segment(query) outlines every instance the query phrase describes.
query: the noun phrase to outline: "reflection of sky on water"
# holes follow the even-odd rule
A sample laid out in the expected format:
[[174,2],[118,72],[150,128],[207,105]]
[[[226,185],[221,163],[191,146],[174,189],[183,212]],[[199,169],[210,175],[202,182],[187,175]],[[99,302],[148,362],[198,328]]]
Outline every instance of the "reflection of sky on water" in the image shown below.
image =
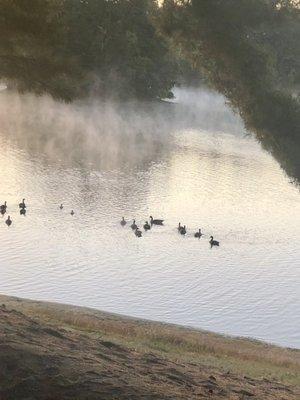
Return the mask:
[[[61,107],[53,102],[50,114],[41,119],[49,104],[49,99],[34,103],[33,97],[28,104],[36,106],[34,123],[23,115],[14,118],[2,112],[0,167],[1,173],[0,202],[7,200],[14,223],[9,230],[0,219],[0,291],[7,294],[79,304],[131,315],[195,326],[236,335],[253,336],[285,345],[300,347],[299,294],[300,278],[299,261],[300,215],[299,192],[288,180],[273,159],[252,139],[244,135],[240,122],[224,106],[220,97],[202,92],[199,101],[190,105],[183,97],[178,107],[194,108],[173,118],[154,110],[154,121],[129,114],[128,119],[136,122],[131,131],[128,123],[113,108],[109,108],[109,118],[100,111],[95,121],[90,121],[89,113],[77,106],[77,127],[87,123],[87,140],[81,140],[71,119],[75,112],[69,105]],[[127,226],[124,230],[119,225],[120,217],[135,218],[141,225],[150,214],[166,219],[166,226],[151,230],[138,241]],[[28,214],[25,218],[18,215],[17,205],[24,195],[29,204]],[[11,98],[5,106],[18,107],[19,111],[29,110],[20,99]],[[222,243],[219,249],[209,249],[208,238],[211,233]],[[104,121],[115,121],[108,126],[109,139],[103,126],[96,137],[100,114]],[[179,221],[188,227],[188,237],[178,236],[176,228]],[[193,112],[197,117],[197,129],[182,118]],[[200,240],[194,239],[193,234],[199,226],[207,235]],[[31,143],[34,132],[27,129],[32,125],[40,138]],[[128,141],[121,136],[122,120]],[[43,139],[45,132],[53,134],[50,141]],[[62,201],[66,208],[61,212],[57,207]],[[76,213],[73,218],[68,214],[72,207]],[[141,138],[142,120],[146,126]],[[56,110],[62,113],[55,121]]]

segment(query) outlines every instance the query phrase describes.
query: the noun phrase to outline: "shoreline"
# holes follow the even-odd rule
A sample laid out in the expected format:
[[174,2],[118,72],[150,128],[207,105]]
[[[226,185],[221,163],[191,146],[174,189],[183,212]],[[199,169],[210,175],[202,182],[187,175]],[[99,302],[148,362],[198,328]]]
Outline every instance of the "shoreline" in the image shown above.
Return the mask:
[[[18,400],[35,394],[39,399],[60,398],[73,399],[76,387],[76,399],[198,399],[198,397],[220,399],[278,399],[297,400],[300,395],[300,350],[281,347],[249,338],[237,338],[168,323],[157,322],[104,312],[91,308],[31,300],[10,296],[0,295],[0,398]],[[51,387],[52,397],[45,397],[47,387]],[[82,389],[78,392],[78,381]],[[26,386],[24,382],[32,382]]]
[[39,300],[0,293],[0,306],[3,301],[1,299],[8,301],[10,305],[22,303],[25,304],[30,304],[34,307],[47,307],[54,308],[58,310],[69,310],[73,312],[83,313],[85,312],[91,315],[96,315],[98,314],[104,317],[110,318],[114,318],[121,321],[130,321],[134,323],[147,325],[152,324],[157,326],[168,327],[176,329],[187,330],[185,331],[209,335],[213,335],[222,339],[246,341],[276,348],[289,350],[299,352],[300,356],[300,348],[291,346],[287,346],[277,343],[255,337],[231,334],[224,332],[211,331],[211,330],[184,324],[168,322],[154,319],[151,319],[108,311],[103,310],[89,306],[83,306],[70,303],[62,303],[58,301]]

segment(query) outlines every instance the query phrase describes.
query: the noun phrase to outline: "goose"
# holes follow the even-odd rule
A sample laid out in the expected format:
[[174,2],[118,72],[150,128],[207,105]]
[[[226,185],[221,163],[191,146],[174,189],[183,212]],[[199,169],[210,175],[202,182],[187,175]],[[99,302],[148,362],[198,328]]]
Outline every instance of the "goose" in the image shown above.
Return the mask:
[[152,216],[148,217],[150,218],[150,221],[151,225],[163,225],[164,220],[160,219],[153,219],[153,218]]
[[201,236],[203,235],[200,228],[199,231],[194,234],[194,237],[197,238],[201,238]]
[[20,204],[19,202],[19,208],[26,208],[25,200],[24,198]]
[[137,226],[135,230],[135,235],[138,237],[142,237],[142,233]]
[[179,221],[178,227],[178,229],[177,227],[179,234],[180,232],[183,227],[182,227],[180,222]]
[[132,224],[131,225],[132,230],[136,230],[137,228],[137,226],[135,222],[135,219],[134,219]]
[[72,209],[70,214],[73,216],[75,213]]
[[20,215],[24,215],[25,217],[26,213],[26,209],[25,208],[21,208],[20,211]]
[[149,221],[146,221],[143,227],[144,227],[145,232],[146,231],[151,229],[151,227],[148,222]]
[[5,200],[4,205],[3,203],[0,207],[0,211],[3,216],[6,212],[7,208],[7,206],[6,202]]
[[211,236],[210,239],[209,244],[210,242],[211,247],[215,246],[219,246],[219,242],[213,239],[213,236]]
[[63,209],[63,205],[62,203],[59,207],[61,210]]
[[5,222],[7,225],[8,226],[10,226],[12,223],[12,221],[9,215],[7,219]]
[[123,216],[121,221],[121,223],[120,221],[121,226],[125,226],[127,222],[125,220]]
[[185,235],[186,233],[186,226],[184,225],[185,226],[181,227],[180,231],[179,231],[181,235]]

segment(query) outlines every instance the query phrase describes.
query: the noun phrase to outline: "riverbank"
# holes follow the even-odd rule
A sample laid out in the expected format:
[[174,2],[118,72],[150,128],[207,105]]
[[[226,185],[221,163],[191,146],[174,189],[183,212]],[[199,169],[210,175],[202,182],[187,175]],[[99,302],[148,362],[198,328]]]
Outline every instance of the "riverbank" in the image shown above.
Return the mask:
[[33,301],[0,295],[0,398],[4,400],[32,398],[45,399],[180,399],[208,398],[219,399],[297,399],[300,394],[300,351],[282,348],[247,339],[235,339],[211,333],[194,330],[178,326],[128,318],[91,309],[59,304]]

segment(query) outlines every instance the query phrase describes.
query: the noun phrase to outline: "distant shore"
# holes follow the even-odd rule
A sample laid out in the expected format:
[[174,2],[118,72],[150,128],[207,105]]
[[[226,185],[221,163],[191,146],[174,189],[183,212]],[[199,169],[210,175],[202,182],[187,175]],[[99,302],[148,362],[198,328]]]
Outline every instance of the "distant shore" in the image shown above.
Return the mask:
[[234,338],[168,324],[147,321],[103,312],[88,308],[28,300],[0,295],[0,398],[17,400],[27,398],[52,399],[56,398],[65,399],[195,399],[199,397],[221,399],[299,399],[300,391],[300,350],[287,349],[248,339]]

